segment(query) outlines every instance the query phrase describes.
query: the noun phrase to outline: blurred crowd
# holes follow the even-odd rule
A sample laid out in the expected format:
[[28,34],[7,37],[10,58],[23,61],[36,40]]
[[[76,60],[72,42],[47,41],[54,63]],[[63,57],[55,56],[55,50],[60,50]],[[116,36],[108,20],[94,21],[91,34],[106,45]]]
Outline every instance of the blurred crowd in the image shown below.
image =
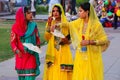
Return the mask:
[[[94,5],[98,18],[99,16],[100,21],[104,27],[114,27],[114,29],[117,29],[120,25],[120,0],[89,0],[91,4],[92,3]],[[46,6],[46,3],[49,7],[48,11],[50,15],[52,6],[53,5],[57,3],[63,4],[62,5],[63,7],[66,15],[69,21],[76,19],[77,19],[78,15],[77,14],[77,10],[78,8],[76,6],[76,0],[26,0],[26,4],[31,6],[31,9],[33,13],[34,18],[36,14],[36,4],[41,3],[45,4]],[[20,0],[9,0],[9,4],[7,4],[8,8],[8,10],[12,13],[14,13],[15,12],[14,8],[15,4],[16,1],[18,1]],[[1,6],[2,8],[2,4],[1,2]],[[18,3],[20,2],[16,2]],[[1,8],[0,10],[2,10]]]
[[120,0],[96,0],[96,2],[95,9],[98,16],[100,20],[100,21],[104,27],[114,27],[114,29],[115,29],[119,28],[117,27],[120,26],[120,18],[119,20],[120,14]]

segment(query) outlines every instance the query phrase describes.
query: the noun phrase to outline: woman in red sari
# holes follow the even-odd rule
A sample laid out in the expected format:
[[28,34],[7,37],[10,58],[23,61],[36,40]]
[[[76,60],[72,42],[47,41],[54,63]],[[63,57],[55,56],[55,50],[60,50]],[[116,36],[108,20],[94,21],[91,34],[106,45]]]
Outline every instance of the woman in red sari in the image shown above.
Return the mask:
[[35,80],[35,77],[40,74],[39,65],[40,67],[39,57],[38,53],[28,49],[27,47],[24,47],[22,43],[30,43],[36,46],[40,47],[40,43],[39,34],[37,27],[37,24],[36,23],[32,21],[32,14],[30,10],[30,7],[21,7],[21,9],[20,7],[16,13],[16,21],[13,25],[11,31],[11,46],[13,51],[15,55],[15,68],[18,74],[19,78],[19,80]]

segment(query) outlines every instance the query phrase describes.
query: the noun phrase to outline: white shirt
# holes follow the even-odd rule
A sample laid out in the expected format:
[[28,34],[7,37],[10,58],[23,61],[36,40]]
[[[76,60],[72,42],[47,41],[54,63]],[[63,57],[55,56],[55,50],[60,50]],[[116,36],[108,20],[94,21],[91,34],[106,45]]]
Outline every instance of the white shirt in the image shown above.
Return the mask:
[[34,0],[31,0],[31,12],[35,12],[36,10],[34,4]]

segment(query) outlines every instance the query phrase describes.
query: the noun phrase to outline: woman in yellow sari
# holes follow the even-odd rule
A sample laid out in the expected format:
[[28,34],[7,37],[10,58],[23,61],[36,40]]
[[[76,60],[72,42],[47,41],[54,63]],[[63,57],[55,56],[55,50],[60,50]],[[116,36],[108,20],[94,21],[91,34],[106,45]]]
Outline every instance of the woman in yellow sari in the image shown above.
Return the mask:
[[70,30],[71,41],[72,41],[73,46],[76,50],[75,59],[74,63],[73,76],[72,80],[103,80],[104,78],[103,74],[104,74],[103,68],[102,55],[102,46],[106,44],[107,44],[108,40],[105,32],[102,25],[101,25],[92,5],[90,3],[86,2],[86,3],[81,4],[79,8],[79,14],[80,18],[76,20],[69,23],[63,23],[61,24],[62,28],[66,28],[66,26],[68,26]]
[[52,13],[50,17],[49,16],[48,21],[46,26],[45,37],[47,41],[48,39],[48,45],[46,54],[45,67],[43,80],[72,80],[72,63],[73,65],[72,55],[71,53],[69,43],[70,45],[69,35],[69,31],[67,27],[62,29],[62,28],[60,29],[63,34],[65,37],[61,38],[53,35],[52,32],[53,32],[52,29],[54,26],[62,22],[67,22],[67,20],[64,14],[64,12],[62,6],[59,4],[55,4],[52,9]]

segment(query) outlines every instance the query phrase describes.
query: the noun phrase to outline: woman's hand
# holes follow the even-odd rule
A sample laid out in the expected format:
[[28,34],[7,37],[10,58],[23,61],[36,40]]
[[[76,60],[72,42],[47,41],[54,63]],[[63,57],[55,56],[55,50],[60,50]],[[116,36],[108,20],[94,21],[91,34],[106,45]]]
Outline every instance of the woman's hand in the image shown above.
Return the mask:
[[53,32],[54,32],[55,26],[54,24],[52,27],[51,25],[50,31]]
[[51,24],[52,20],[53,20],[52,16],[49,17],[47,23],[48,21],[48,25],[50,28]]
[[20,51],[18,54],[19,59],[20,58],[22,58],[22,53]]
[[62,38],[60,44],[70,44],[71,42],[67,39],[69,38]]
[[82,45],[80,46],[85,46],[89,45],[89,42],[91,41],[87,40],[82,40],[80,44]]
[[53,18],[51,15],[50,18],[49,16],[47,23],[48,21],[47,31],[52,32],[54,32],[55,25],[51,26],[51,25]]

